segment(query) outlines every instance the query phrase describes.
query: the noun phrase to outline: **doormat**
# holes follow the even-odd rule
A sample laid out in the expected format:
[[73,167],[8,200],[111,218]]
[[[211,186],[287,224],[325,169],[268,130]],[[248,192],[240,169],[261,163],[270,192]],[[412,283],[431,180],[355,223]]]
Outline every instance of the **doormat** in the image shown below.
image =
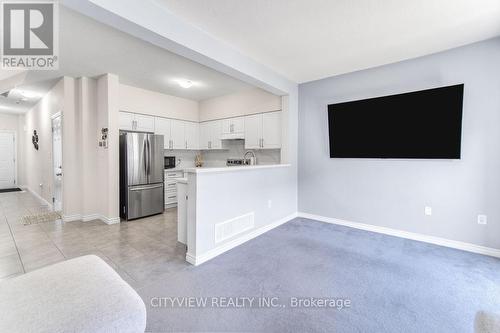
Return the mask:
[[22,189],[18,188],[8,188],[6,189],[0,189],[0,193],[16,192],[22,191]]
[[26,215],[22,217],[22,221],[24,225],[30,225],[48,222],[51,222],[62,219],[60,212],[42,212],[44,213],[40,213],[31,215]]

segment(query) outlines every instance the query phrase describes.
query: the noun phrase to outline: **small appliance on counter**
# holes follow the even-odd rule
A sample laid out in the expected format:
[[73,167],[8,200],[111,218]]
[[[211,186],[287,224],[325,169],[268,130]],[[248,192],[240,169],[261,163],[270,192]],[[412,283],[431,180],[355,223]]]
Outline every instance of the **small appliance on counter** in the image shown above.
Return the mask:
[[163,148],[163,136],[145,133],[122,132],[119,139],[120,147],[120,216],[126,220],[130,220],[152,215],[162,213],[164,209],[164,173],[162,159],[164,151]]
[[176,167],[176,157],[174,156],[164,156],[164,169],[171,169]]
[[230,166],[228,167],[235,166],[241,166],[250,165],[250,159],[227,159],[226,164],[226,166]]

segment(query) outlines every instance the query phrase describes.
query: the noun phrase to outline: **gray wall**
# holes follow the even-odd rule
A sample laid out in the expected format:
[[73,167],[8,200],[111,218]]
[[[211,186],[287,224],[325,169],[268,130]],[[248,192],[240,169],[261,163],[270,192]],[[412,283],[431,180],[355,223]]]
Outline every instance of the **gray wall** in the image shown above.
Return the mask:
[[[303,84],[299,88],[299,211],[314,214],[472,243],[500,249],[500,38],[483,42],[420,58]],[[462,160],[399,160],[367,159],[329,159],[327,104],[411,91],[454,84],[465,83],[464,101],[462,155]],[[477,214],[488,214],[488,225],[477,225]],[[427,205],[433,208],[433,216],[425,216],[423,208]]]

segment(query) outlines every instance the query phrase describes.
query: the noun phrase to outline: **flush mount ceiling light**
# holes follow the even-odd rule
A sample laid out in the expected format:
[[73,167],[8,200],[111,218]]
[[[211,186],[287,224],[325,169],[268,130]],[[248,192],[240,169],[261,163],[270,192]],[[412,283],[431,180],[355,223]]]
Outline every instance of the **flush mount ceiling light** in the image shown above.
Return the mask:
[[179,84],[179,86],[186,89],[191,87],[195,84],[190,80],[183,79],[179,79],[175,81]]

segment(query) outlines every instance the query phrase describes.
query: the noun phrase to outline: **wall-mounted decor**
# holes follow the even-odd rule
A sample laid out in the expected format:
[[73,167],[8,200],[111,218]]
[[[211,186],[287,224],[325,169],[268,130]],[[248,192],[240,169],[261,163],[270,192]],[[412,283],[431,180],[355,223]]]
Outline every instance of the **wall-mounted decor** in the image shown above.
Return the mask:
[[36,130],[33,131],[32,142],[33,144],[35,149],[38,150],[39,150],[39,146],[38,144],[39,138]]
[[102,128],[101,130],[101,134],[99,142],[99,147],[108,148],[108,128]]

